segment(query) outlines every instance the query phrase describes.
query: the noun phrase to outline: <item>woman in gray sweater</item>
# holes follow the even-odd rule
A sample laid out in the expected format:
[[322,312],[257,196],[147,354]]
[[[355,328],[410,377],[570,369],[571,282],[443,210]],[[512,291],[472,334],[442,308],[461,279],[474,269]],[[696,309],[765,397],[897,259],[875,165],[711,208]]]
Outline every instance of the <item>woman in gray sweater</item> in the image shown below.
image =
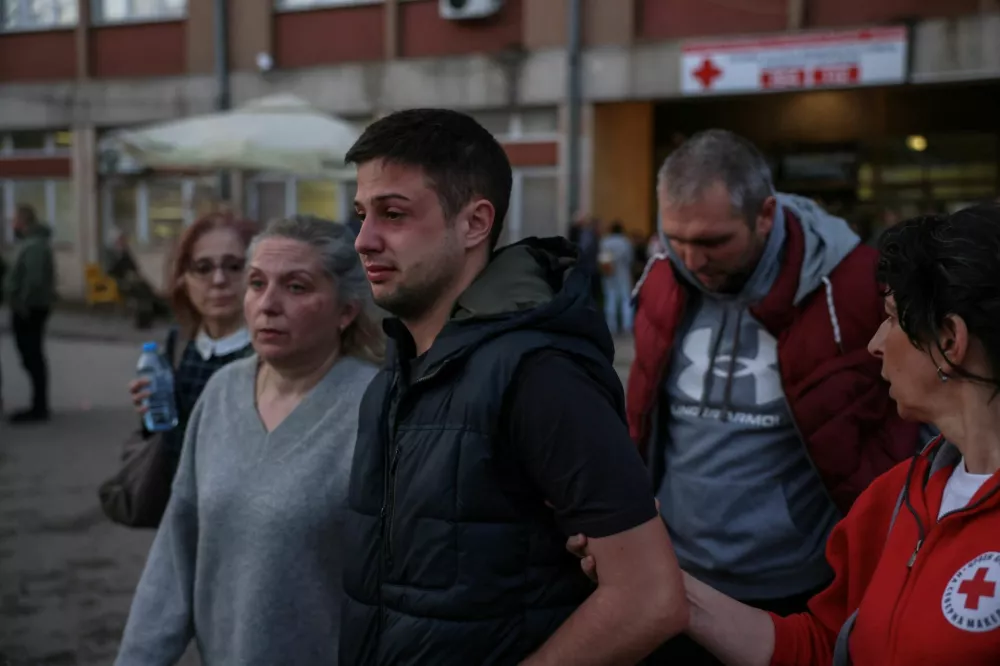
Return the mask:
[[228,664],[251,666],[336,664],[341,597],[341,522],[355,440],[359,402],[384,352],[382,334],[367,282],[348,227],[314,218],[299,217],[272,223],[250,244],[245,312],[256,356],[231,364],[212,377],[191,416],[172,495],[135,595],[116,665],[121,666],[169,666],[176,663],[194,638],[205,666]]

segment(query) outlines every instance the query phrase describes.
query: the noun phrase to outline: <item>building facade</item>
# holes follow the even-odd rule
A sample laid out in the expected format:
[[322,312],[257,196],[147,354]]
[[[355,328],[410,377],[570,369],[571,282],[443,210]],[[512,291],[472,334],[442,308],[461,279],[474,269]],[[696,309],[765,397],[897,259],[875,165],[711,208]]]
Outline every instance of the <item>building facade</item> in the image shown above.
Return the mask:
[[[997,190],[1000,53],[1000,11],[993,0],[582,0],[581,207],[607,219],[620,218],[635,234],[648,234],[655,226],[655,166],[681,137],[708,126],[730,126],[759,142],[774,160],[779,180],[866,216],[894,201],[902,210],[989,195]],[[213,0],[3,0],[0,4],[0,210],[8,220],[17,202],[31,203],[54,228],[62,295],[80,298],[85,265],[98,260],[107,241],[117,230],[127,233],[149,279],[160,286],[171,242],[212,197],[213,178],[197,173],[120,174],[107,170],[99,147],[101,134],[119,128],[212,111],[217,101]],[[446,106],[471,112],[504,143],[516,172],[507,239],[564,232],[567,227],[567,0],[503,0],[494,16],[475,20],[444,19],[441,8],[452,0],[229,0],[230,86],[233,106],[273,93],[291,92],[360,126],[391,110],[417,106]],[[869,39],[856,31],[892,29],[905,57],[900,71],[884,79],[846,76],[804,85],[793,73],[727,87],[723,64],[777,50],[779,59],[796,59],[776,38],[803,34],[813,41]],[[342,220],[350,214],[353,185],[254,172],[239,180],[234,202],[254,219],[299,211]],[[6,219],[2,239],[13,240]],[[735,47],[745,55],[729,58]]]

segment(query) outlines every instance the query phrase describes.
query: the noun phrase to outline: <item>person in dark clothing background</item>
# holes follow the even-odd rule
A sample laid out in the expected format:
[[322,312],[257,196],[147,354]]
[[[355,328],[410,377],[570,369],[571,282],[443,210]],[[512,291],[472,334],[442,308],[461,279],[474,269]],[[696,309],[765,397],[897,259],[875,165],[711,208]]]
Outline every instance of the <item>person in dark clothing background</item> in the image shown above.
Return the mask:
[[598,261],[601,232],[601,223],[596,217],[582,213],[578,213],[570,229],[569,240],[577,245],[579,254],[578,259],[579,268],[589,274],[591,292],[596,302],[602,303],[603,297],[602,281]]
[[131,250],[127,235],[123,233],[119,233],[112,248],[108,252],[108,258],[106,271],[109,276],[115,279],[122,294],[132,303],[135,310],[135,328],[140,329],[150,329],[158,315],[168,319],[171,313],[169,306],[154,290],[142,274]]
[[[2,254],[0,254],[0,306],[4,305],[4,281],[8,268]],[[0,369],[0,414],[2,414],[3,408],[2,379],[2,369]],[[2,250],[2,242],[0,242],[0,250]]]
[[[688,612],[669,538],[656,512],[648,476],[627,434],[622,387],[613,367],[613,341],[590,295],[590,276],[577,268],[577,249],[563,238],[531,239],[495,251],[510,197],[511,167],[500,144],[472,118],[451,110],[417,109],[392,114],[370,125],[346,157],[358,167],[357,211],[363,222],[356,244],[378,305],[389,312],[387,362],[368,388],[361,405],[346,517],[345,600],[340,637],[340,663],[354,666],[616,664],[640,662],[663,639],[685,628]],[[562,547],[566,536],[585,526],[600,535],[590,545],[604,553],[614,572],[594,589]]]
[[11,414],[10,423],[27,423],[49,420],[48,371],[44,350],[44,331],[55,297],[55,265],[50,240],[51,230],[38,220],[33,207],[26,205],[18,205],[12,227],[18,242],[18,251],[9,275],[5,279],[4,289],[12,311],[12,328],[22,364],[30,377],[32,385],[32,402],[30,408]]

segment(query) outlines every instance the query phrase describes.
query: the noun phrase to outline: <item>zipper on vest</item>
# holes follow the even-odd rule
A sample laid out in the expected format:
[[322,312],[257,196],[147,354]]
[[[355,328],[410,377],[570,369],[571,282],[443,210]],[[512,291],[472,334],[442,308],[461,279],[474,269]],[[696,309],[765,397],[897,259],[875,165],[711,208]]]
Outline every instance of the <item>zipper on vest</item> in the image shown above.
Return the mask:
[[[391,544],[389,544],[394,507],[395,493],[395,474],[398,463],[397,424],[399,408],[406,396],[406,391],[400,390],[399,395],[390,403],[386,419],[386,440],[384,444],[383,489],[382,524],[382,542],[383,558],[391,568]],[[393,388],[395,392],[398,386],[398,381],[394,381]]]
[[398,372],[394,375],[392,385],[389,392],[390,402],[384,415],[385,439],[383,443],[385,451],[383,470],[383,502],[380,513],[380,533],[382,541],[382,555],[379,559],[379,613],[378,632],[380,637],[385,623],[386,610],[381,589],[388,571],[394,564],[393,536],[394,514],[397,485],[397,473],[401,455],[401,447],[397,442],[398,414],[401,406],[413,387],[434,378],[448,364],[447,360],[438,365],[430,372],[422,376],[395,395],[400,385]]
[[[389,439],[386,443],[387,461],[384,483],[383,524],[383,545],[384,557],[387,567],[392,568],[394,561],[394,551],[393,547],[394,533],[394,514],[397,484],[397,472],[401,455],[401,447],[397,441],[396,433],[399,409],[410,391],[401,392],[394,406],[390,408],[387,426],[389,433]],[[447,364],[446,360],[409,385],[409,389],[434,378]]]
[[397,473],[398,466],[401,453],[401,447],[397,444],[394,448],[389,466],[389,477],[387,487],[388,500],[386,508],[385,527],[385,533],[384,540],[387,564],[391,568],[393,564],[394,553],[393,550],[393,539],[394,509],[396,493]]
[[[382,417],[383,421],[383,443],[386,453],[383,465],[383,501],[379,515],[380,538],[382,539],[383,549],[387,536],[386,528],[388,509],[388,494],[390,465],[388,458],[388,452],[394,433],[391,429],[391,422],[394,417],[394,410],[392,404],[398,383],[398,373],[394,373],[390,388],[387,394],[390,402],[384,406]],[[380,639],[385,621],[386,609],[382,592],[382,587],[386,574],[386,565],[384,557],[380,557],[378,563],[378,586],[379,608],[377,627],[377,635]]]

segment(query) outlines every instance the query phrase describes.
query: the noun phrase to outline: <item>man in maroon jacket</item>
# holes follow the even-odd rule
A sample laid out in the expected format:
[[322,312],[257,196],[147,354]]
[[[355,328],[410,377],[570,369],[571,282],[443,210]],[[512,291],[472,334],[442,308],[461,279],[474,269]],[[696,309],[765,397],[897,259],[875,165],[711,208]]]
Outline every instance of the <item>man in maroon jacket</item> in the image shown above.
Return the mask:
[[[867,345],[885,315],[875,276],[876,251],[863,245],[844,220],[830,216],[808,199],[775,193],[767,163],[751,143],[727,131],[714,130],[693,136],[668,157],[658,177],[658,199],[666,251],[651,259],[636,291],[635,358],[628,384],[628,416],[631,433],[649,463],[661,509],[683,569],[738,600],[782,614],[801,611],[814,590],[825,586],[831,574],[823,555],[828,532],[875,477],[918,449],[918,426],[902,422]],[[675,641],[662,650],[656,661],[687,664],[718,663],[690,642]]]

